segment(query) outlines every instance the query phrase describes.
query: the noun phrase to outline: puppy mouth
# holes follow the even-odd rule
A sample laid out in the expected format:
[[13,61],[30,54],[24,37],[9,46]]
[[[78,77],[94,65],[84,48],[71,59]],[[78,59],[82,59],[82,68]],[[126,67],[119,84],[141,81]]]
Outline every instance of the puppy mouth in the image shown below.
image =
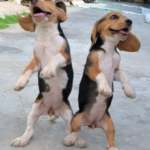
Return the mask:
[[33,10],[34,17],[50,17],[51,15],[51,13],[50,12],[46,12],[42,11],[39,7],[34,7]]
[[129,33],[129,29],[128,28],[124,28],[119,30],[115,30],[110,28],[109,30],[114,34],[118,34],[121,33],[123,35],[128,35]]

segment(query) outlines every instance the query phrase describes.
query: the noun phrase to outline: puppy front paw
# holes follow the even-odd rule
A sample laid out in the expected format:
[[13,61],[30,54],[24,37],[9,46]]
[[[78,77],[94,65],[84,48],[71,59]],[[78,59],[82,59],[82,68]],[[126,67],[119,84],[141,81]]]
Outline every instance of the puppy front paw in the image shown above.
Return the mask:
[[46,66],[41,72],[41,77],[43,77],[45,79],[50,79],[54,77],[55,75],[55,73],[50,67]]
[[101,86],[100,84],[99,93],[102,94],[104,96],[108,97],[112,96],[113,93],[111,89],[108,84],[102,84]]
[[128,96],[129,98],[133,98],[132,99],[136,97],[136,95],[135,91],[130,84],[124,84],[122,87],[127,97]]
[[28,79],[26,76],[22,75],[21,77],[15,85],[14,88],[15,91],[19,91],[23,89],[29,81],[29,77]]

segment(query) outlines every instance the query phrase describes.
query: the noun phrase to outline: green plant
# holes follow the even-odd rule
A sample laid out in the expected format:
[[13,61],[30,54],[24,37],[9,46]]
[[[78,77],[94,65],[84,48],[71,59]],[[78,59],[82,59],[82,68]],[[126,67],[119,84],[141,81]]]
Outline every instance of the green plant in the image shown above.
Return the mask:
[[[17,15],[5,15],[5,18],[1,18],[0,16],[0,29],[5,29],[9,27],[9,24],[13,24],[18,23],[18,19]],[[23,15],[24,16],[28,14],[28,13],[25,12],[20,15]]]

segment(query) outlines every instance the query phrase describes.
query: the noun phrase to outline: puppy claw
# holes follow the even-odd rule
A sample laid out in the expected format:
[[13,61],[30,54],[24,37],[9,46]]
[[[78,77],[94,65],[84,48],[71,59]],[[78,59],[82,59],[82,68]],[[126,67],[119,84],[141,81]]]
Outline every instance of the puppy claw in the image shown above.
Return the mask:
[[123,84],[123,89],[127,97],[131,98],[132,99],[136,97],[136,94],[134,90],[130,84],[125,84],[124,86]]
[[108,97],[112,96],[112,94],[113,94],[111,89],[110,89],[109,85],[104,85],[106,86],[101,86],[99,92],[101,95]]
[[23,89],[29,81],[29,79],[25,78],[27,77],[22,76],[15,85],[14,88],[15,91],[19,91]]
[[52,70],[51,68],[47,67],[46,67],[42,70],[41,74],[41,78],[42,77],[45,79],[50,79],[54,77],[55,75],[55,74]]
[[20,138],[17,138],[11,142],[11,146],[18,147],[22,147],[28,144],[29,142],[29,140],[23,137],[18,137]]
[[81,148],[85,148],[86,146],[86,142],[80,139],[79,139],[75,142],[75,146]]

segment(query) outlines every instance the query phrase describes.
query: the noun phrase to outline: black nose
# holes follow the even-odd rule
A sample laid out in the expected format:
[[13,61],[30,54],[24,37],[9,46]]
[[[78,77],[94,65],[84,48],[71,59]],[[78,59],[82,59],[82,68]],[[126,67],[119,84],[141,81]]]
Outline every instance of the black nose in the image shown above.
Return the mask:
[[130,26],[132,25],[132,21],[130,19],[126,19],[125,21],[129,27]]
[[38,0],[31,0],[32,5],[33,4],[37,3]]

